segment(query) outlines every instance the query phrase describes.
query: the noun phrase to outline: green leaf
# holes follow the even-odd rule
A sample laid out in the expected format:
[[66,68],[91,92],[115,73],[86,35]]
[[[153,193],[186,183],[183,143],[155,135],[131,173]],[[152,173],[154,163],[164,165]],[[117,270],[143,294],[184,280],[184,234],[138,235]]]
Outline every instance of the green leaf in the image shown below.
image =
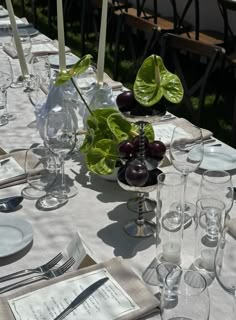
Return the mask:
[[92,129],[88,129],[83,143],[80,148],[80,151],[84,153],[86,153],[92,148],[94,141],[95,133],[94,135],[94,130]]
[[77,75],[77,76],[81,74],[86,71],[89,66],[90,66],[92,57],[92,56],[88,54],[84,56],[77,62],[75,63],[71,69],[67,71],[63,71],[58,74],[57,77],[55,84],[56,85],[61,85],[72,78],[73,77]]
[[108,139],[103,139],[96,143],[92,149],[90,149],[86,156],[86,163],[89,170],[97,174],[104,175],[111,174],[113,171],[115,167],[118,156],[117,143],[112,140]]
[[116,138],[118,142],[120,142],[129,138],[130,134],[131,136],[132,127],[131,123],[124,119],[124,118],[121,114],[117,113],[113,113],[115,114],[111,114],[107,119],[107,122],[110,129],[110,130]]
[[160,101],[163,96],[169,101],[173,103],[178,103],[182,100],[183,96],[183,88],[180,80],[177,75],[173,74],[166,69],[164,65],[163,61],[160,56],[154,55],[150,55],[143,63],[139,70],[134,83],[134,92],[135,98],[139,103],[145,107],[153,106]]

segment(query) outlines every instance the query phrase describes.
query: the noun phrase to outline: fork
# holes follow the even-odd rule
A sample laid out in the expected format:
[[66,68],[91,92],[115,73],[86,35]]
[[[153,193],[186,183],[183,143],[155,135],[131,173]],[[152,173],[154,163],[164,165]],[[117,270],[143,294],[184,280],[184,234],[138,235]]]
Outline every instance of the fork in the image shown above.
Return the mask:
[[42,265],[36,268],[30,269],[26,269],[15,272],[2,277],[0,277],[0,282],[2,282],[6,281],[27,275],[35,273],[43,273],[49,270],[57,264],[63,257],[62,253],[59,253],[52,259],[45,264]]
[[23,280],[4,287],[1,287],[0,290],[0,294],[3,293],[4,293],[13,289],[16,289],[26,285],[29,284],[42,280],[48,280],[63,275],[75,262],[74,258],[72,257],[71,257],[62,265],[56,269],[52,270],[54,269],[49,270],[44,273],[40,275],[34,276]]

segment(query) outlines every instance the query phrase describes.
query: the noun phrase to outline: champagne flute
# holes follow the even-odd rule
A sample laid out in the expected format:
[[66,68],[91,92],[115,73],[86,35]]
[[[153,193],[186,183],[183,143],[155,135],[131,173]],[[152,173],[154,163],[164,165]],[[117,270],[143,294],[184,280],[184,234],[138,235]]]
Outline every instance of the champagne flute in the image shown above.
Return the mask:
[[7,90],[10,86],[12,82],[13,78],[13,73],[11,63],[9,58],[7,57],[2,57],[1,60],[2,66],[3,66],[0,71],[0,87],[2,95],[3,101],[3,105],[4,111],[2,120],[5,125],[4,118],[8,120],[13,120],[16,118],[14,114],[9,113],[7,109],[8,105],[7,104]]
[[61,184],[55,188],[52,193],[54,196],[62,200],[66,200],[71,197],[75,196],[77,193],[77,188],[74,186],[68,186],[65,178],[64,167],[65,158],[68,154],[72,152],[75,146],[76,142],[76,124],[71,112],[70,111],[69,106],[62,106],[56,105],[48,114],[46,118],[44,129],[44,138],[45,144],[51,151],[51,152],[59,157],[61,168]]
[[234,197],[234,193],[231,176],[229,172],[222,170],[208,170],[203,173],[198,193],[198,199],[209,198],[215,198],[221,200],[225,205],[225,216],[222,221],[224,225],[225,218],[226,218],[233,205]]
[[[236,257],[236,238],[231,234],[230,230],[227,226],[223,231],[217,247],[215,258],[215,264],[214,262],[216,278],[222,288],[236,299],[236,264],[235,265]],[[236,300],[234,302],[233,310],[232,319],[236,319]]]
[[187,182],[189,174],[197,170],[199,167],[202,161],[204,153],[204,147],[203,143],[202,130],[198,127],[190,124],[187,132],[178,126],[174,128],[170,145],[170,159],[174,167],[180,172],[184,175],[185,179],[184,189],[185,209],[185,223],[192,217],[193,217],[196,211],[196,207],[194,204],[186,202],[186,192]]

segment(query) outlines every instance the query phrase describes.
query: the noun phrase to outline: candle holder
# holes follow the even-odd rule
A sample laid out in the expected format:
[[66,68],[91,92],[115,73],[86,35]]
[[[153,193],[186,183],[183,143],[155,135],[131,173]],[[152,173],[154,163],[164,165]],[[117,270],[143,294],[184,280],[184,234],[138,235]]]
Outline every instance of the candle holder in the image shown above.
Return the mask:
[[127,223],[124,228],[128,234],[134,237],[148,237],[154,234],[156,230],[156,224],[152,221],[147,220],[144,218],[144,214],[153,212],[156,206],[156,201],[148,198],[147,194],[156,189],[157,176],[162,172],[157,167],[159,161],[146,157],[145,146],[145,136],[144,129],[146,122],[142,121],[136,122],[139,126],[138,149],[139,147],[138,155],[135,159],[129,160],[118,170],[118,183],[124,190],[129,191],[137,192],[137,196],[128,200],[127,205],[128,209],[138,214],[138,218]]

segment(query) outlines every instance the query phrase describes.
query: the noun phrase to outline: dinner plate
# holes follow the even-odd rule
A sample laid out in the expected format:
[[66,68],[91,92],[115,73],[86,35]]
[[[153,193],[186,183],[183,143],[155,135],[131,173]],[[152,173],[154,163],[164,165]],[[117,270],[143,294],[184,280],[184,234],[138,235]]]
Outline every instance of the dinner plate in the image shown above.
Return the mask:
[[33,237],[33,233],[32,226],[25,220],[19,217],[4,214],[0,214],[0,257],[6,257],[13,254],[18,252],[23,249],[32,241]]
[[[71,67],[80,59],[77,56],[70,54],[66,54],[66,65],[67,67]],[[59,55],[57,54],[55,55],[53,55],[49,56],[49,62],[51,66],[55,68],[59,68]]]
[[219,147],[209,146],[208,146],[204,148],[204,155],[203,160],[200,166],[200,168],[207,170],[231,170],[236,169],[236,154],[232,148],[223,145]]
[[0,18],[8,17],[8,11],[2,6],[0,6]]
[[28,33],[30,37],[33,37],[39,34],[39,31],[38,30],[34,28],[32,24],[19,24],[18,26],[19,34],[21,31],[26,32]]

